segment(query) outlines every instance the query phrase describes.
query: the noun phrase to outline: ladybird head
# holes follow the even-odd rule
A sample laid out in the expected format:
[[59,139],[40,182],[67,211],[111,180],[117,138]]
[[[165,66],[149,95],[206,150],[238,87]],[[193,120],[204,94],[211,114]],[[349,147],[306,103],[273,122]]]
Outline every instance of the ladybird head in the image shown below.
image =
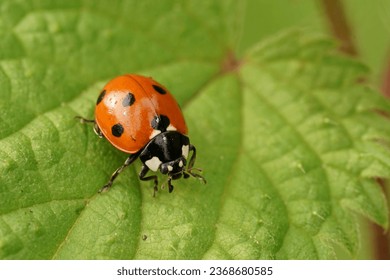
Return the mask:
[[184,156],[182,156],[174,160],[167,162],[161,164],[159,169],[162,174],[167,175],[173,179],[177,179],[181,178],[182,174],[185,169],[186,165],[186,160]]

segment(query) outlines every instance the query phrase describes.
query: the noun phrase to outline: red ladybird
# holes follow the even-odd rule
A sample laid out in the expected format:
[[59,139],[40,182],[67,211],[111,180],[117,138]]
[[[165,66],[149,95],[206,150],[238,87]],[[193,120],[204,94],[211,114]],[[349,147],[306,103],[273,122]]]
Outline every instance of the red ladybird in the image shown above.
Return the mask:
[[[181,110],[174,98],[165,87],[150,78],[133,74],[129,74],[117,77],[106,84],[97,99],[95,111],[95,120],[90,120],[78,117],[82,122],[94,122],[94,131],[100,137],[104,137],[116,148],[130,155],[122,166],[115,171],[108,182],[100,191],[109,189],[120,172],[139,157],[143,164],[138,177],[142,180],[154,180],[154,193],[158,188],[158,179],[156,175],[146,176],[148,170],[159,171],[168,176],[169,193],[174,189],[170,181],[183,177],[187,179],[190,175],[206,182],[202,176],[192,171],[196,156],[196,149],[190,142],[187,134],[188,130]],[[192,155],[187,164],[187,159],[191,151]]]

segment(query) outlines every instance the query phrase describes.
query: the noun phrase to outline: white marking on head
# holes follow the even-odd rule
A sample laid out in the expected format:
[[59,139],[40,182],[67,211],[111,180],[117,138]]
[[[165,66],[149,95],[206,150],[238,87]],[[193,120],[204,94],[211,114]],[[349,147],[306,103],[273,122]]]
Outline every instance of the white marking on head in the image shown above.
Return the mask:
[[170,123],[166,130],[169,131],[176,131],[177,130],[176,127],[175,127],[171,124]]
[[167,165],[168,171],[172,171],[173,169],[173,167],[169,165],[168,166]]
[[185,159],[187,159],[189,152],[189,145],[183,145],[182,148],[182,154]]
[[149,139],[151,139],[155,137],[156,136],[162,132],[159,130],[153,130],[149,137]]
[[159,158],[155,156],[150,159],[146,161],[145,160],[145,165],[151,170],[155,172],[156,172],[162,163]]

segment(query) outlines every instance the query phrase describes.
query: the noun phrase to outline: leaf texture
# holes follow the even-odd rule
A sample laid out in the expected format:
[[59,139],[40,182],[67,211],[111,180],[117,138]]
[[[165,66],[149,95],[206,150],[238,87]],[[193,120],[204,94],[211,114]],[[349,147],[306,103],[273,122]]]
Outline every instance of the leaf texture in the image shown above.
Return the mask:
[[[343,247],[354,256],[359,249],[359,233],[355,215],[363,215],[384,227],[388,227],[387,204],[375,178],[388,178],[390,163],[389,143],[390,129],[386,115],[390,105],[378,93],[357,81],[368,73],[366,67],[356,61],[335,54],[333,44],[327,39],[305,30],[287,32],[261,42],[238,59],[234,55],[243,18],[243,6],[235,1],[109,1],[69,1],[55,4],[49,1],[20,2],[5,0],[0,3],[1,10],[0,33],[3,39],[0,45],[0,217],[0,259],[336,259],[335,245]],[[139,73],[153,77],[169,88],[182,106],[190,132],[190,137],[198,152],[196,166],[202,168],[208,182],[205,186],[194,179],[175,181],[173,194],[162,189],[154,199],[150,182],[140,182],[137,177],[139,162],[124,170],[108,193],[97,193],[113,171],[125,161],[126,154],[115,150],[107,141],[97,139],[91,128],[74,120],[76,114],[92,118],[96,96],[106,81],[122,73]]]

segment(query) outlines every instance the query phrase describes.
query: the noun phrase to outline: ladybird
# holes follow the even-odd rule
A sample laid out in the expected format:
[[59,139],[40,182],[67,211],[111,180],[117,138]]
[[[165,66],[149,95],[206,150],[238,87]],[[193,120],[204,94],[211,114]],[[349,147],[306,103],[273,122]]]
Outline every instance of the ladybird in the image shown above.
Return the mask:
[[196,157],[196,148],[189,142],[188,131],[181,109],[172,95],[164,86],[149,77],[133,74],[127,74],[115,78],[107,83],[97,98],[95,110],[95,119],[91,120],[76,116],[83,123],[93,123],[95,133],[101,138],[105,138],[116,148],[126,153],[130,154],[122,166],[115,170],[108,182],[103,186],[99,192],[108,190],[112,185],[116,177],[128,166],[138,158],[142,161],[142,167],[139,173],[139,179],[145,181],[154,180],[154,196],[158,189],[158,178],[156,174],[147,176],[148,171],[160,172],[168,177],[167,181],[169,192],[174,191],[171,181],[181,178],[195,177],[205,183],[205,178],[193,170],[202,171],[193,167]]

